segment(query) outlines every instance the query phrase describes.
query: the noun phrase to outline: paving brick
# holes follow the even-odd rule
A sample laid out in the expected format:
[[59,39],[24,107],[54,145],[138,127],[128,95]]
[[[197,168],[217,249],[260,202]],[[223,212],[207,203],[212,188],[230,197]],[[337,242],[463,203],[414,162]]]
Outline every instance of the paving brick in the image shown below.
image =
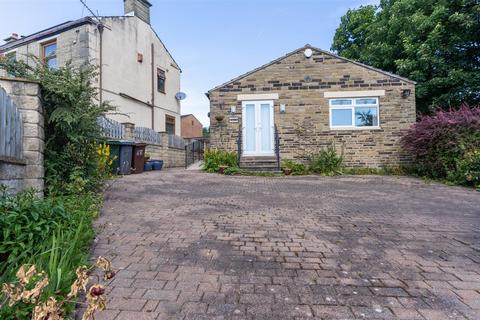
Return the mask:
[[[108,301],[104,319],[116,319],[265,319],[477,319],[479,314],[480,272],[478,250],[478,209],[480,201],[476,193],[467,189],[430,184],[411,178],[387,177],[300,177],[278,178],[252,177],[230,177],[178,170],[168,170],[125,177],[116,181],[107,192],[104,210],[96,223],[98,243],[93,249],[93,256],[114,251],[116,255],[112,260],[114,269],[123,268],[108,286]],[[143,192],[146,184],[151,192]],[[384,205],[388,201],[394,201],[394,205]],[[256,250],[241,250],[240,247],[251,248]]]

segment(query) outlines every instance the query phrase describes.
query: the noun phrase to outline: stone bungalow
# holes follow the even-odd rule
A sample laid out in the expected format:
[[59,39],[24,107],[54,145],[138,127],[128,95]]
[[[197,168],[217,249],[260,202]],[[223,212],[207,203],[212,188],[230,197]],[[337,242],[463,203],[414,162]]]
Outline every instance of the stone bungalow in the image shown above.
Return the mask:
[[397,166],[409,160],[401,151],[400,142],[402,131],[414,124],[416,116],[415,95],[415,82],[404,78],[336,55],[308,45],[210,90],[207,95],[210,100],[210,129],[211,147],[233,151],[241,150],[241,165],[257,161],[263,165],[270,160],[272,167],[276,160],[276,131],[279,138],[278,146],[280,159],[291,159],[305,162],[310,155],[318,152],[321,147],[334,144],[338,152],[343,152],[345,165],[361,167]]

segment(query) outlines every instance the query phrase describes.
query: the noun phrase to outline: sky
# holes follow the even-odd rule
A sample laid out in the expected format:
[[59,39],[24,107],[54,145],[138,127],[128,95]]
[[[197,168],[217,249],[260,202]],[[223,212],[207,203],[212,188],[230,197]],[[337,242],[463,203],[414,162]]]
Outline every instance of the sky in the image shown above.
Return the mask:
[[[182,102],[182,114],[194,114],[204,125],[208,126],[209,101],[204,94],[209,90],[242,74],[271,61],[308,43],[312,45],[326,50],[330,49],[335,30],[339,25],[341,16],[350,8],[356,8],[362,5],[378,3],[378,0],[150,0],[153,5],[151,9],[151,24],[182,69],[181,90],[187,94],[187,98]],[[77,19],[90,14],[78,0],[0,0],[0,40],[14,32],[24,36],[67,21]],[[100,15],[123,15],[123,0],[86,0],[88,6]]]

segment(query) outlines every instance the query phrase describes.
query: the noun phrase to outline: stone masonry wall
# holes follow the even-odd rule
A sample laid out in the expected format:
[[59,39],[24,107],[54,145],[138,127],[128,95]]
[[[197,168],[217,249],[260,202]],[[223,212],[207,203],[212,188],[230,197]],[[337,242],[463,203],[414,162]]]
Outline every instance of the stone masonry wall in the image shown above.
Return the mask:
[[[395,166],[410,160],[402,153],[399,142],[403,131],[415,122],[415,88],[413,84],[316,50],[311,58],[306,58],[303,49],[266,67],[248,75],[232,83],[209,92],[210,99],[211,123],[210,131],[211,147],[237,151],[236,141],[239,126],[242,122],[242,103],[236,99],[238,94],[254,94],[279,93],[279,99],[274,101],[274,121],[279,129],[281,158],[305,162],[308,156],[318,151],[321,147],[334,143],[338,151],[343,150],[346,165],[364,167]],[[379,97],[380,129],[331,130],[329,124],[329,98],[324,97],[324,92],[341,91],[364,91],[366,90],[386,90],[385,96]],[[403,89],[411,89],[411,95],[406,98],[401,97]],[[286,113],[280,113],[280,104],[286,104]],[[236,106],[236,114],[229,114],[230,106]],[[229,122],[232,117],[239,120],[233,123]],[[221,121],[215,119],[220,115],[225,118]]]
[[21,163],[8,163],[0,160],[0,184],[4,184],[11,188],[11,191],[16,192],[30,188],[34,188],[42,194],[44,187],[44,168],[43,164],[44,154],[44,122],[43,111],[40,100],[40,89],[38,83],[33,82],[21,79],[0,78],[0,87],[4,88],[15,103],[17,107],[22,114],[24,126],[24,136],[23,145],[24,161]]

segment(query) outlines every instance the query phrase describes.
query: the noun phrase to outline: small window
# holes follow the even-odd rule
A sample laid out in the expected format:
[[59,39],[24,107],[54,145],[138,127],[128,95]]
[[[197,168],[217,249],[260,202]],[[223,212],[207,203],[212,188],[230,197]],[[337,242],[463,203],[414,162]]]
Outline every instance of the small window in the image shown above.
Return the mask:
[[333,128],[347,129],[362,128],[366,129],[379,127],[379,109],[378,98],[360,98],[356,99],[330,99],[330,127]]
[[41,51],[42,62],[44,63],[51,69],[57,68],[57,44],[56,39],[52,41],[48,42],[41,45],[41,47],[42,53]]
[[165,93],[165,86],[166,78],[165,71],[161,69],[157,69],[157,91],[163,93]]
[[167,115],[166,114],[165,123],[165,130],[168,134],[175,135],[175,117]]

